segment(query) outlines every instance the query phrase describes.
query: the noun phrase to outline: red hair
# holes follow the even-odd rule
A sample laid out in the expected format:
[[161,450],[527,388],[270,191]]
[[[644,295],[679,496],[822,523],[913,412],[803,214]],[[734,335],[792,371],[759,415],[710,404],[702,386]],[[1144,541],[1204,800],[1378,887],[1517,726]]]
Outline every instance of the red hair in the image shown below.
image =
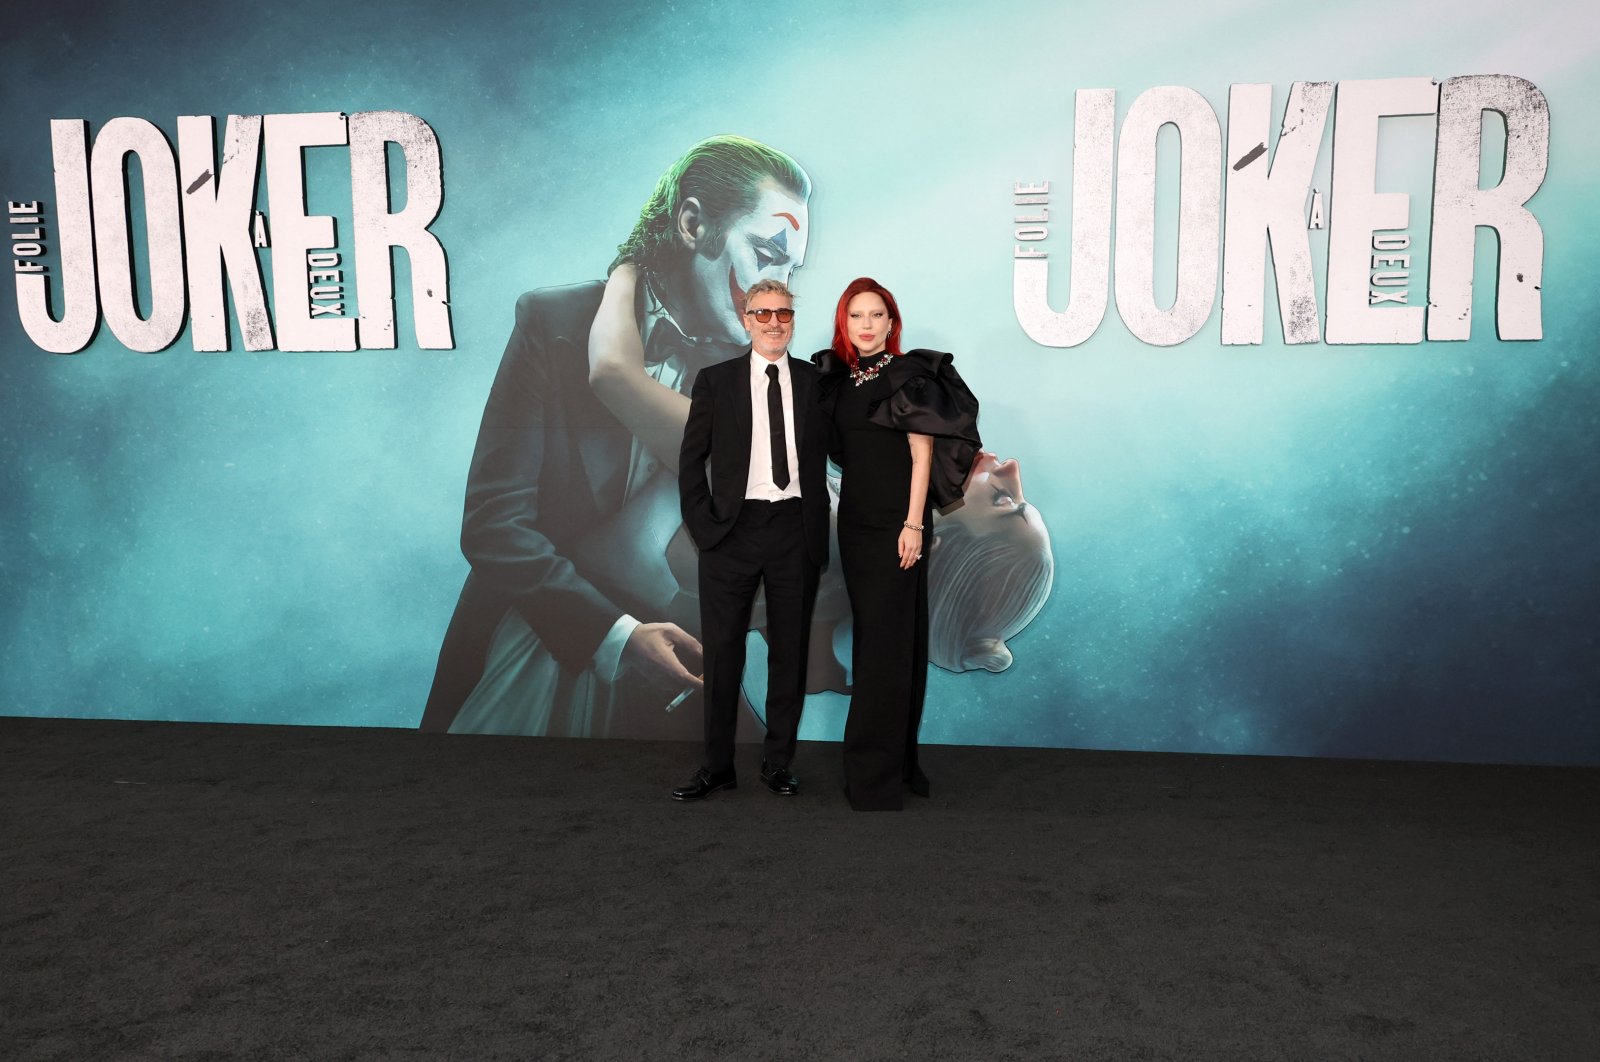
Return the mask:
[[893,295],[875,280],[869,277],[859,277],[847,285],[837,304],[832,349],[853,371],[858,365],[858,356],[856,348],[849,338],[848,321],[848,307],[851,300],[857,295],[870,292],[879,295],[883,300],[892,324],[886,340],[886,351],[893,355],[901,354],[900,342],[901,322],[900,313]]

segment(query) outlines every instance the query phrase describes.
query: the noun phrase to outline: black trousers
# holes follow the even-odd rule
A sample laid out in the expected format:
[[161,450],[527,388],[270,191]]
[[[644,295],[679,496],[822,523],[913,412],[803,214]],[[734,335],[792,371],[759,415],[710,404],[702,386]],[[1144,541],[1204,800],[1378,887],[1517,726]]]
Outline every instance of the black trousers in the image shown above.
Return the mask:
[[765,714],[764,758],[770,766],[785,767],[791,765],[805,693],[805,673],[811,621],[820,572],[807,555],[800,500],[776,502],[745,501],[733,527],[715,548],[700,551],[698,577],[705,673],[705,767],[715,774],[733,770],[740,689],[746,658],[746,639],[758,586],[765,585],[768,653],[768,690]]

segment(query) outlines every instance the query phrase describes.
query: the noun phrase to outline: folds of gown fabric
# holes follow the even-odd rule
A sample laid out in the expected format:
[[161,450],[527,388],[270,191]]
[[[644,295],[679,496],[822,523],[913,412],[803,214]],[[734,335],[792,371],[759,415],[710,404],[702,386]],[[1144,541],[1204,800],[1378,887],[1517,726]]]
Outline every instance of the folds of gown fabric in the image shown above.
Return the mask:
[[901,570],[895,562],[898,529],[852,527],[841,522],[839,530],[841,561],[854,617],[854,639],[852,655],[853,692],[844,735],[844,764],[847,798],[856,810],[893,810],[901,808],[903,783],[918,771],[916,749],[927,673],[927,570],[924,564]]

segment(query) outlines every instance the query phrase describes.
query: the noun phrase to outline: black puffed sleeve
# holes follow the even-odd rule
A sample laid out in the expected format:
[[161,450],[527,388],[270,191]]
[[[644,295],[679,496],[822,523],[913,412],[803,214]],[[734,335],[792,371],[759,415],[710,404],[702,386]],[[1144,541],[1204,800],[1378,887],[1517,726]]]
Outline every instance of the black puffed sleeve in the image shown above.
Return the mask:
[[919,348],[897,356],[888,368],[893,392],[869,412],[869,420],[887,428],[934,437],[929,490],[933,506],[941,509],[957,502],[981,444],[977,423],[980,404],[954,368],[952,354]]

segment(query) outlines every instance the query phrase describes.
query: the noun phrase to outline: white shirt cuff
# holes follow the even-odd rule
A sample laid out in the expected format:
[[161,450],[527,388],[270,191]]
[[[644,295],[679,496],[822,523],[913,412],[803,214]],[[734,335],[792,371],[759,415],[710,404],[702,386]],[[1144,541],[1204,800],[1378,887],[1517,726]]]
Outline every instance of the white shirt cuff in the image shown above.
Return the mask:
[[593,668],[598,678],[609,683],[615,682],[621,670],[623,649],[634,631],[640,626],[640,621],[628,614],[622,614],[614,624],[597,649],[593,659]]

